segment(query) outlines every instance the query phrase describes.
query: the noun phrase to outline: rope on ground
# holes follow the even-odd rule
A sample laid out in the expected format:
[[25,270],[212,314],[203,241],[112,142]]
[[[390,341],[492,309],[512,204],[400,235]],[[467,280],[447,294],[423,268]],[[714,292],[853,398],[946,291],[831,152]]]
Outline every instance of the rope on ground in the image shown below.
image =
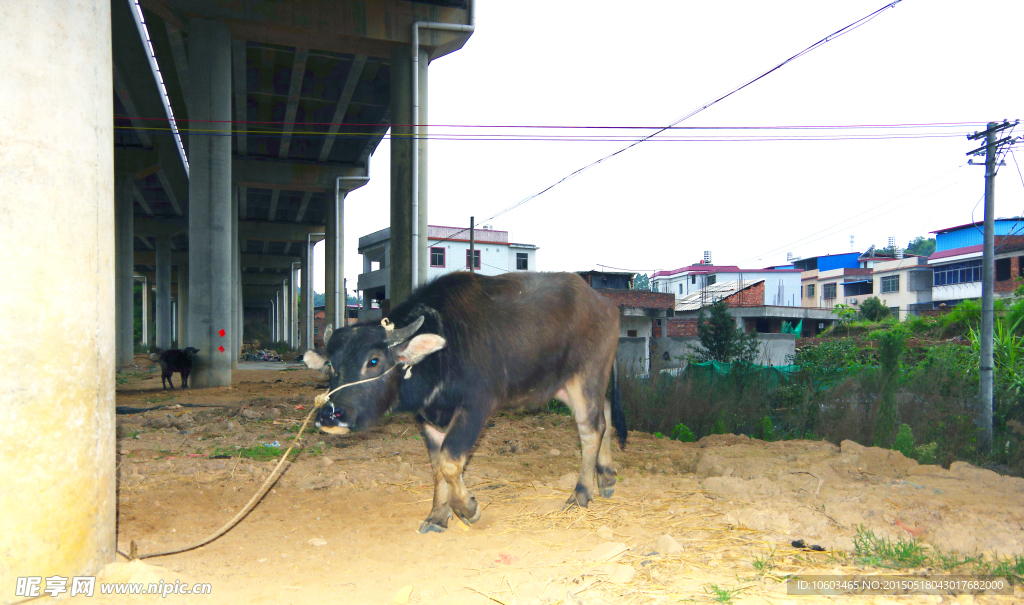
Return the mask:
[[132,540],[130,544],[129,554],[119,553],[131,560],[151,558],[186,552],[206,545],[222,536],[235,526],[239,521],[249,514],[256,505],[262,499],[279,477],[285,462],[293,449],[298,442],[313,416],[329,401],[329,397],[339,390],[382,378],[399,365],[395,365],[378,376],[342,385],[330,391],[315,397],[315,404],[306,417],[291,444],[278,462],[273,471],[245,506],[231,519],[220,528],[207,537],[187,546],[159,552],[140,554],[136,541]]

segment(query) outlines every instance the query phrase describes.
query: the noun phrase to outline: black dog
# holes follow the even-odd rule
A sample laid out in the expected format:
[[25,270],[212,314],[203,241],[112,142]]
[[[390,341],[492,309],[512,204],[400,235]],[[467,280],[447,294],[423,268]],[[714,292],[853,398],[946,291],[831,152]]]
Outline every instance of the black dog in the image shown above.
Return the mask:
[[167,384],[170,384],[170,388],[174,390],[172,379],[173,373],[178,372],[181,374],[181,389],[187,388],[188,378],[193,369],[195,356],[200,351],[193,347],[188,347],[183,350],[175,349],[164,351],[160,356],[158,361],[162,371],[161,379],[165,390],[167,389]]

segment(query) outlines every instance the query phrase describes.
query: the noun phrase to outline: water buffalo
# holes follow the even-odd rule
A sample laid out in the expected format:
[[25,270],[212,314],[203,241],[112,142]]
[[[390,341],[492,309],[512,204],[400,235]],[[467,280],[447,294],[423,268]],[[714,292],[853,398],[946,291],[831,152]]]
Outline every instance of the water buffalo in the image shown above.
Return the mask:
[[195,356],[200,351],[193,347],[188,347],[182,350],[176,349],[167,350],[160,354],[158,361],[162,371],[161,377],[164,390],[166,390],[169,383],[171,389],[174,390],[172,379],[173,373],[179,372],[181,376],[181,388],[186,390],[189,376],[193,369]]
[[[610,426],[614,423],[621,447],[625,445],[626,429],[615,369],[619,330],[619,310],[576,275],[568,273],[512,273],[491,277],[459,272],[442,276],[415,291],[380,323],[362,323],[335,331],[328,339],[325,357],[311,351],[304,356],[307,366],[329,370],[331,389],[359,381],[365,381],[334,393],[318,415],[317,426],[329,433],[345,433],[367,427],[392,410],[415,412],[430,459],[434,478],[433,507],[419,532],[444,531],[453,513],[469,524],[481,516],[476,500],[463,483],[462,474],[468,456],[489,417],[498,407],[543,404],[554,398],[564,402],[573,411],[582,443],[582,464],[577,486],[565,505],[586,507],[596,493],[610,498],[617,477],[612,464]],[[605,394],[611,377],[613,395],[610,403]]]

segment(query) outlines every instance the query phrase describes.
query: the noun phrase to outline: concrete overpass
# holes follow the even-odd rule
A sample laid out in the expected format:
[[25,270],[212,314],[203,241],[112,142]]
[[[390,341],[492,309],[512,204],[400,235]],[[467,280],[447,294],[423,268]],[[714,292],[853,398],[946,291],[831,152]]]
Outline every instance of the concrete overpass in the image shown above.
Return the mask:
[[[329,319],[344,309],[341,257],[344,194],[366,182],[369,157],[392,123],[391,170],[392,281],[397,304],[428,267],[425,240],[413,243],[427,225],[426,143],[415,123],[427,124],[429,61],[461,48],[472,31],[472,0],[370,0],[326,2],[315,0],[140,0],[86,0],[74,3],[41,0],[3,4],[0,18],[0,234],[7,245],[3,266],[9,287],[0,298],[0,364],[11,378],[0,385],[0,470],[10,483],[0,494],[0,551],[11,554],[0,568],[0,585],[13,586],[17,576],[90,575],[114,558],[114,368],[132,360],[133,286],[137,274],[153,285],[156,346],[195,346],[202,350],[193,381],[196,387],[228,386],[240,346],[243,305],[270,305],[282,337],[302,348],[312,335],[294,333],[304,311],[295,307],[296,276],[300,271],[310,293],[312,272],[326,270]],[[319,238],[327,239],[327,267],[310,267],[310,245]],[[177,298],[177,334],[173,334],[172,303]]]

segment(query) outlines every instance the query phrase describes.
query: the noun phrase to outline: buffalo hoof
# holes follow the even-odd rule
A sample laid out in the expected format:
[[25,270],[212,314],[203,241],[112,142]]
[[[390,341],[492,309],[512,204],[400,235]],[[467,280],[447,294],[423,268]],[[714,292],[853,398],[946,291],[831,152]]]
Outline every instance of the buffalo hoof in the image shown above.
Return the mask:
[[567,510],[575,505],[583,508],[587,508],[592,499],[590,495],[590,490],[581,483],[577,483],[573,493],[567,501],[562,510]]
[[479,507],[477,507],[475,512],[472,517],[467,517],[457,511],[456,513],[461,521],[468,525],[473,524],[480,520],[482,513],[482,509]]
[[424,534],[432,532],[440,533],[445,532],[447,528],[433,523],[429,521],[424,521],[421,525],[418,531],[419,533]]

